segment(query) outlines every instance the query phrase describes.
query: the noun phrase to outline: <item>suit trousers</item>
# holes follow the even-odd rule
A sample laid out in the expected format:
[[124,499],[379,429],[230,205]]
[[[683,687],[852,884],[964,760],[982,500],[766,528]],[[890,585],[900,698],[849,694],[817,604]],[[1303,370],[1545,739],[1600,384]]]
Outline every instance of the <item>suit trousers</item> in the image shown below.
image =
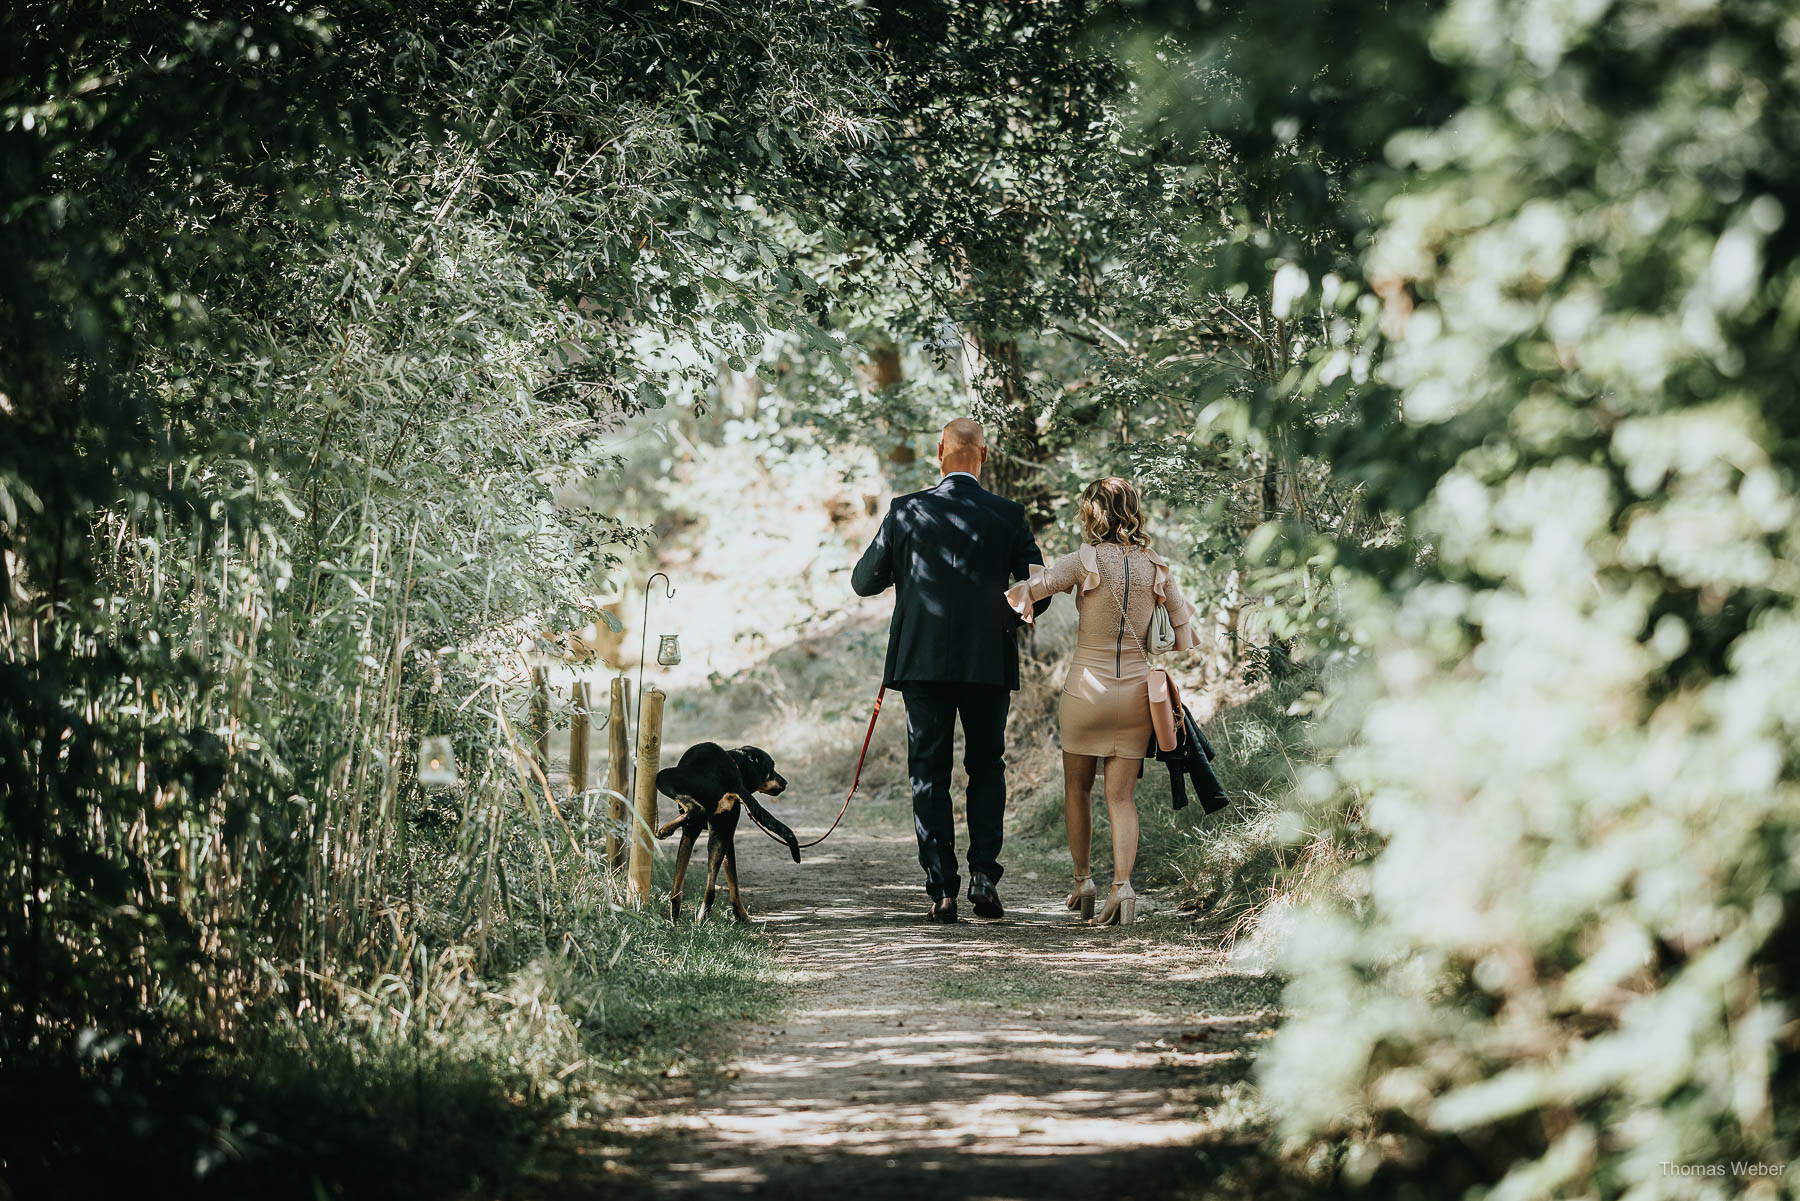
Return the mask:
[[966,804],[969,839],[969,868],[998,883],[1003,870],[998,860],[1003,844],[1003,817],[1006,794],[1004,774],[1004,737],[1012,691],[1003,685],[936,682],[900,684],[906,700],[909,772],[920,864],[926,874],[926,891],[934,900],[957,897],[960,887],[951,788],[954,725],[960,717],[964,736],[964,765],[968,778]]

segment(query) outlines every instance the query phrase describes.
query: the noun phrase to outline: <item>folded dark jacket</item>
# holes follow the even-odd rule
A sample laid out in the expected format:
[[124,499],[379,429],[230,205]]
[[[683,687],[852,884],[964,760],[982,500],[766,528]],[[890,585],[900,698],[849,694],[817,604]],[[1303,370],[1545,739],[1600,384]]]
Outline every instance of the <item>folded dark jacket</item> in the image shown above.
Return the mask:
[[1176,811],[1188,804],[1186,785],[1191,782],[1205,813],[1217,812],[1228,804],[1228,798],[1209,763],[1216,754],[1184,703],[1181,707],[1180,736],[1174,749],[1166,752],[1160,750],[1153,734],[1149,742],[1146,761],[1151,757],[1168,765],[1171,779],[1171,802]]

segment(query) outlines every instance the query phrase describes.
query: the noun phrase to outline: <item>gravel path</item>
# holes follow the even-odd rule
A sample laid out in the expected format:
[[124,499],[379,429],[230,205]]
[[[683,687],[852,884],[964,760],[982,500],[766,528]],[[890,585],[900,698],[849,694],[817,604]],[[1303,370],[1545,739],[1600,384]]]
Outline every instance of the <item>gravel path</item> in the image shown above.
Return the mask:
[[[1086,929],[1064,908],[1055,882],[1009,878],[1001,885],[1009,916],[998,923],[965,919],[952,928],[928,923],[911,833],[857,823],[855,809],[845,827],[798,865],[746,823],[738,837],[745,893],[755,919],[780,938],[784,954],[806,982],[787,1018],[748,1026],[722,1089],[623,1123],[635,1150],[604,1177],[609,1195],[871,1199],[894,1197],[1071,1198],[1167,1197],[1178,1181],[1210,1175],[1209,1156],[1234,1142],[1232,1089],[1275,1017],[1276,987],[1261,978],[1237,976],[1193,939],[1184,921],[1140,903],[1139,925],[1127,930]],[[836,805],[818,802],[779,807],[803,838],[824,829]]]

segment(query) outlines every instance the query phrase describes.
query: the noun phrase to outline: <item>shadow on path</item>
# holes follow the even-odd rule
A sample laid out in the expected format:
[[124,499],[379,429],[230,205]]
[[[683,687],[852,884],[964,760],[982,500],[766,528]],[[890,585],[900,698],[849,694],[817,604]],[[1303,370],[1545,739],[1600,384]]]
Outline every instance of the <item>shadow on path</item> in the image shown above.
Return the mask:
[[[928,924],[912,838],[853,830],[853,821],[799,865],[747,826],[739,840],[746,894],[758,922],[782,941],[784,955],[808,982],[790,1018],[747,1026],[730,1086],[671,1112],[626,1119],[620,1131],[634,1145],[628,1164],[595,1171],[591,1188],[616,1196],[916,1197],[1068,1198],[1166,1196],[1177,1179],[1207,1174],[1206,1150],[1225,1151],[1233,1136],[1206,1116],[1222,1087],[1246,1074],[1252,1050],[1274,1017],[1278,989],[1267,980],[1232,975],[1175,920],[1151,916],[1129,929],[1093,930],[1076,923],[1047,883],[1006,880],[1007,920]],[[787,808],[803,838],[821,831],[835,807],[818,802]],[[582,1185],[564,1176],[565,1195],[579,1195]]]

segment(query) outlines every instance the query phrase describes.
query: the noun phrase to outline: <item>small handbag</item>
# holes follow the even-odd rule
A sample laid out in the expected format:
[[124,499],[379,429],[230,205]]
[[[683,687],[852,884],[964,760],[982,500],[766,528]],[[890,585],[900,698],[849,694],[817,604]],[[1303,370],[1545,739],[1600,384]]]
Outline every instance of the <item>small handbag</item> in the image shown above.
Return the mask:
[[[1182,730],[1179,691],[1166,669],[1150,666],[1147,683],[1147,695],[1152,725],[1158,746],[1163,752],[1173,751],[1178,744]],[[1149,655],[1129,620],[1125,598],[1121,589],[1115,588],[1113,597],[1121,617],[1121,625],[1129,634],[1148,664]],[[1168,618],[1166,607],[1159,605],[1157,609],[1165,622]],[[1152,614],[1152,640],[1155,636],[1156,617]],[[1169,634],[1169,647],[1174,644],[1172,625]]]
[[1154,607],[1149,628],[1149,650],[1158,655],[1166,653],[1175,647],[1176,637],[1171,617],[1166,604],[1159,602]]

